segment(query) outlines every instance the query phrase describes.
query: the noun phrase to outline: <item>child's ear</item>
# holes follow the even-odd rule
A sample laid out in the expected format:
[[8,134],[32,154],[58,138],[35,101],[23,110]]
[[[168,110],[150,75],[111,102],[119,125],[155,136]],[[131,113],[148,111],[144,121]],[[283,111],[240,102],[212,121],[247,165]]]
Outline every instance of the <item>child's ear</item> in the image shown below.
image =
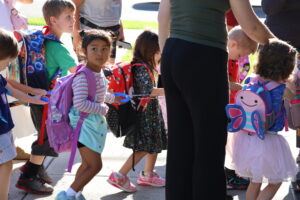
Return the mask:
[[239,46],[238,45],[237,41],[233,40],[231,40],[230,39],[229,44],[231,48],[235,47]]
[[52,25],[56,23],[56,18],[53,16],[52,15],[49,19],[50,25]]

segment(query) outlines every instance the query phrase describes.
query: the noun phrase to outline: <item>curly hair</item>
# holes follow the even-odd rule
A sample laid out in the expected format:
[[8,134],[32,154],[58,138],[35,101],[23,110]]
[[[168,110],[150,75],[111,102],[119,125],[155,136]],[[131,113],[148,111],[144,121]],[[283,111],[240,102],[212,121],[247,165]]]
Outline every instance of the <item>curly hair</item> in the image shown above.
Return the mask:
[[283,41],[276,39],[271,39],[269,44],[263,46],[259,53],[258,58],[258,62],[255,67],[255,72],[263,78],[268,79],[274,81],[286,81],[290,76],[294,69],[296,62],[297,51],[294,47]]

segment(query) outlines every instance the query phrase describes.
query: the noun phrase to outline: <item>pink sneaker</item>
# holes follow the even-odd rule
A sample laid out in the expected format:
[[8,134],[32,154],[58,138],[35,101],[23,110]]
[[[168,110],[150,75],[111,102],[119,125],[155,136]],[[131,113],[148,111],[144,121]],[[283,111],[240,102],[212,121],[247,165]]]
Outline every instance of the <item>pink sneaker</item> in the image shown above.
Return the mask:
[[109,177],[107,181],[107,182],[116,187],[124,191],[129,192],[135,192],[137,190],[136,188],[131,182],[128,177],[116,172],[112,172]]
[[163,187],[165,186],[165,179],[160,177],[159,175],[154,172],[151,173],[145,176],[144,177],[143,172],[141,172],[138,178],[137,182],[139,185],[146,186]]

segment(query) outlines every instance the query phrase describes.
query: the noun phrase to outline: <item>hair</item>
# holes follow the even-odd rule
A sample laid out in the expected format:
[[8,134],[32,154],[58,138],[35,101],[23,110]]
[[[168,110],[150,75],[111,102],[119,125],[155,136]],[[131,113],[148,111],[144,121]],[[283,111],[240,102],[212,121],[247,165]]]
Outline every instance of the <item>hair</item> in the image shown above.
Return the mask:
[[83,30],[78,34],[81,36],[82,40],[81,49],[83,50],[87,50],[88,45],[93,41],[96,40],[101,40],[107,43],[107,45],[111,47],[112,43],[111,33],[103,30],[91,29],[93,30]]
[[156,70],[155,69],[155,65],[154,55],[161,50],[159,48],[158,36],[157,34],[149,30],[145,30],[144,32],[140,34],[136,40],[134,49],[133,58],[133,62],[137,62],[142,61],[148,65],[149,65],[152,71]]
[[3,60],[9,58],[15,58],[18,54],[19,50],[18,49],[18,43],[14,36],[9,32],[5,30],[0,28],[0,48],[1,46],[0,55],[0,60]]
[[228,36],[229,39],[237,42],[239,48],[245,49],[249,49],[252,53],[255,53],[257,49],[258,45],[258,43],[248,37],[245,33],[240,26],[237,26],[235,27],[229,31]]
[[67,9],[71,9],[69,10],[73,11],[75,10],[75,6],[73,2],[69,0],[47,0],[44,4],[42,9],[44,18],[46,22],[47,25],[50,25],[50,17],[58,17]]
[[258,61],[255,67],[255,72],[260,76],[266,79],[269,79],[273,81],[285,81],[289,78],[293,71],[296,64],[296,58],[297,52],[295,48],[287,43],[278,39],[271,39],[268,44],[264,45],[260,51],[258,57]]

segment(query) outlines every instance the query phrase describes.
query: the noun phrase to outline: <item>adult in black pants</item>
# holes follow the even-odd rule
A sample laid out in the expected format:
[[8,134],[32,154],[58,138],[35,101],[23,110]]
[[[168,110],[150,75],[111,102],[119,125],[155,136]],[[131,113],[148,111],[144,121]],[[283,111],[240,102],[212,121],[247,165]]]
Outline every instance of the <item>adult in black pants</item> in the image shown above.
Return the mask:
[[[269,38],[273,37],[269,30],[261,23],[255,15],[248,0],[237,0],[223,1],[213,0],[209,1],[179,0],[162,0],[160,6],[158,19],[159,19],[160,48],[163,49],[161,68],[167,103],[169,136],[166,179],[166,200],[180,200],[184,199],[195,200],[215,199],[217,200],[226,199],[226,193],[224,169],[224,162],[226,138],[226,128],[227,120],[225,112],[225,106],[228,102],[228,82],[226,65],[227,61],[226,42],[227,34],[225,26],[225,12],[231,7],[237,19],[249,37],[262,44],[267,43]],[[164,46],[167,36],[170,37]]]

